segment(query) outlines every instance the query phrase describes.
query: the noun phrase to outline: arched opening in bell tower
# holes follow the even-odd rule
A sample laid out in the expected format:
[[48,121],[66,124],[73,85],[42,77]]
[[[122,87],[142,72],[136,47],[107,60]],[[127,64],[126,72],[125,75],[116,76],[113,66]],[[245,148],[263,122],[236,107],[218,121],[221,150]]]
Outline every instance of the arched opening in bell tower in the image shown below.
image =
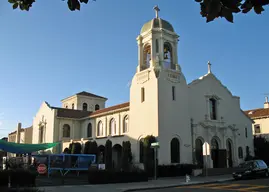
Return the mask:
[[148,45],[145,45],[143,52],[143,66],[141,70],[144,70],[150,67],[151,55],[151,45],[147,44]]
[[163,54],[164,60],[164,68],[169,69],[173,69],[173,60],[172,47],[170,43],[166,42],[164,44],[164,51],[163,49],[164,56]]

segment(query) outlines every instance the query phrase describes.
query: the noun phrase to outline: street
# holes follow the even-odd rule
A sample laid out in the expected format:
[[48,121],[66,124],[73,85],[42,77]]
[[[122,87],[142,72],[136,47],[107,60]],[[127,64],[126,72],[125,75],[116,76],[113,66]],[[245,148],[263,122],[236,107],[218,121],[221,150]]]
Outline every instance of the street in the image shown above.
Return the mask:
[[[206,184],[187,186],[185,186],[173,188],[159,189],[158,190],[154,189],[154,192],[194,192],[192,191],[201,192],[209,192],[213,191],[218,192],[229,192],[233,191],[250,192],[269,191],[269,179],[267,178],[265,179],[245,180],[239,181],[235,181],[224,183]],[[152,192],[152,190],[146,190],[142,192]]]

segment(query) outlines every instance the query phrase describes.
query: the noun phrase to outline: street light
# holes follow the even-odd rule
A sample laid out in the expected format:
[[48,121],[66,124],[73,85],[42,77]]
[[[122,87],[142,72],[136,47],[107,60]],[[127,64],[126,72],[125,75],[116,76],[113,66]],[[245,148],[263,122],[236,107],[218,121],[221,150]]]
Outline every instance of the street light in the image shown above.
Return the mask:
[[154,174],[154,179],[157,180],[157,150],[159,147],[159,142],[154,142],[156,143],[151,143],[151,147],[149,147],[154,149],[154,163],[155,161],[154,166],[154,171],[155,169]]

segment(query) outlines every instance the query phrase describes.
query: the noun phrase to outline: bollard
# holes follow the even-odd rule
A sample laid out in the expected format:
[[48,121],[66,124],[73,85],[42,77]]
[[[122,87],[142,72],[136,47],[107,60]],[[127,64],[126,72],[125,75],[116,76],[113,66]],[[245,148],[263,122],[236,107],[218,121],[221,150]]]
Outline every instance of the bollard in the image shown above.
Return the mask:
[[186,183],[188,183],[190,180],[190,176],[186,174],[185,181],[186,179]]
[[8,177],[8,188],[11,188],[11,183],[10,174]]

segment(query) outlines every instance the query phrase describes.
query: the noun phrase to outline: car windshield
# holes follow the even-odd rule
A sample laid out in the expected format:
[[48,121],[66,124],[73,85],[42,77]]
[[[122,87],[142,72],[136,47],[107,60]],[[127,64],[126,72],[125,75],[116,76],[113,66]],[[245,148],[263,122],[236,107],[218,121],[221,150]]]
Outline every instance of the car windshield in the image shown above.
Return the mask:
[[239,167],[242,168],[252,168],[253,166],[253,162],[247,162],[239,164]]

